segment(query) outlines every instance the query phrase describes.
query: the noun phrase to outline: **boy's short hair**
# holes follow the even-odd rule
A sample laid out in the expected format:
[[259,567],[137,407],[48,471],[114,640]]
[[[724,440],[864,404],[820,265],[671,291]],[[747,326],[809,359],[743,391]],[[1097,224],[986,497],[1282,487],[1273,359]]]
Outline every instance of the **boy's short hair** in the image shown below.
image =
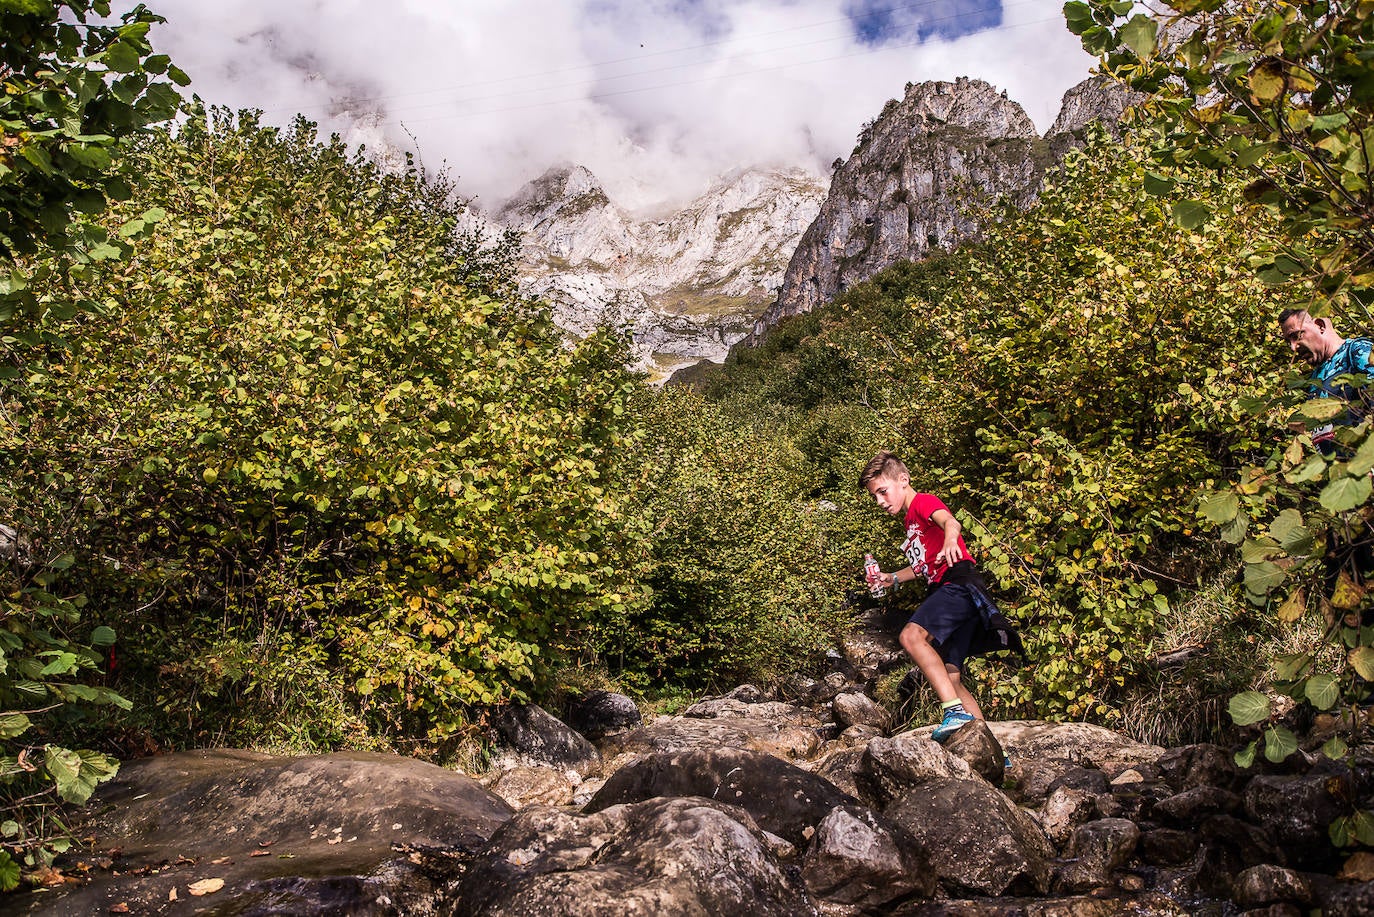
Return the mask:
[[1277,321],[1281,326],[1291,318],[1307,315],[1309,314],[1307,310],[1302,308],[1286,308],[1278,314]]
[[900,474],[910,475],[907,466],[891,452],[881,451],[868,462],[860,476],[859,481],[860,488],[866,488],[870,482],[881,477],[895,478]]

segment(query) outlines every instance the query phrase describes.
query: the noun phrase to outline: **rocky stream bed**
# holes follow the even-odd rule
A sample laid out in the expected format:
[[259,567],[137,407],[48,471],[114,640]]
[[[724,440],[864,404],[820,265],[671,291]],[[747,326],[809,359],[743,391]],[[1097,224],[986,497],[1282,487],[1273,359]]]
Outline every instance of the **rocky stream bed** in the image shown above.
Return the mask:
[[288,758],[231,749],[184,752],[131,761],[97,796],[81,832],[92,844],[64,866],[85,881],[3,899],[7,912],[28,914],[425,915],[579,917],[583,915],[831,915],[1092,916],[1374,914],[1374,855],[1335,849],[1325,828],[1335,816],[1374,805],[1374,761],[1359,758],[1353,767],[1300,753],[1279,766],[1237,769],[1230,750],[1209,744],[1165,749],[1087,724],[1020,721],[971,724],[942,746],[929,739],[930,727],[893,732],[889,712],[870,696],[878,673],[901,661],[900,651],[879,632],[856,635],[829,674],[764,691],[748,685],[646,723],[629,698],[603,692],[586,697],[562,722],[535,706],[509,710],[497,725],[502,751],[492,770],[474,777],[398,756],[354,753]]

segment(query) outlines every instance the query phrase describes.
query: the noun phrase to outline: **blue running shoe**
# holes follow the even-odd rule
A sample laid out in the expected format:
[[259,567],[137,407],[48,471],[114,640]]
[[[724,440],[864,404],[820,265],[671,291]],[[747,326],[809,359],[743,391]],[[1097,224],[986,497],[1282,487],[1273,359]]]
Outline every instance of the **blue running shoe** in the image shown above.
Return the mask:
[[932,739],[938,742],[942,742],[949,738],[952,734],[965,725],[974,721],[975,717],[967,713],[960,706],[945,710],[941,723],[932,732]]

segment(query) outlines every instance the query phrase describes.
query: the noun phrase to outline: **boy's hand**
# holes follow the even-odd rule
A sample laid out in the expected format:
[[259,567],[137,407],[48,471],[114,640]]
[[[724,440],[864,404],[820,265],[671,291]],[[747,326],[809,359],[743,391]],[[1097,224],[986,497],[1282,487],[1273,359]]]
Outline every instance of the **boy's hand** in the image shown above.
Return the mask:
[[946,566],[952,566],[962,558],[957,544],[950,546],[948,545],[942,548],[936,556],[936,560]]

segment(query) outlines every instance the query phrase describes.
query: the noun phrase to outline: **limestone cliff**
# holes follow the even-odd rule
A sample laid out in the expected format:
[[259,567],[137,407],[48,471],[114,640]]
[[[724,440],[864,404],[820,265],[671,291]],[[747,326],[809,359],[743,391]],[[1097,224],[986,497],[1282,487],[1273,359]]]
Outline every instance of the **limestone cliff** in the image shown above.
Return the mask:
[[1084,126],[1095,120],[1118,121],[1130,100],[1122,89],[1094,78],[1067,92],[1060,115],[1046,137],[1041,138],[1020,105],[984,81],[959,77],[956,81],[909,84],[902,100],[890,100],[876,120],[865,126],[849,159],[837,165],[828,196],[815,221],[807,229],[786,270],[778,299],[754,324],[755,337],[785,316],[806,313],[899,260],[920,260],[936,249],[950,249],[974,234],[991,207],[1006,200],[1024,208],[1033,202],[1045,171],[1070,147],[1081,143]]
[[752,328],[754,320],[772,300],[798,240],[819,209],[826,192],[825,181],[803,170],[744,170],[725,176],[703,195],[679,211],[658,220],[636,219],[612,202],[593,175],[581,166],[560,166],[529,183],[492,216],[499,223],[522,232],[521,283],[526,292],[551,301],[558,324],[579,335],[607,320],[630,325],[638,365],[660,375],[703,357],[719,359]]

